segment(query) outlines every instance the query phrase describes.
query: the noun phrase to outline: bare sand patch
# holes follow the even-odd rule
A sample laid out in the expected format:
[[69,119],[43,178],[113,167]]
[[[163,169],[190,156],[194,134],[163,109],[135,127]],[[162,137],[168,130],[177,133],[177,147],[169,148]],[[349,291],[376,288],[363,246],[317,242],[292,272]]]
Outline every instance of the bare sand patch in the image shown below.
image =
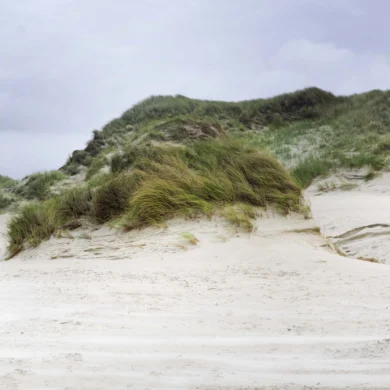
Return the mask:
[[[92,239],[72,238],[52,239],[37,249],[25,251],[9,262],[0,262],[0,293],[1,305],[0,328],[0,390],[41,388],[60,389],[300,389],[330,389],[350,387],[354,389],[386,389],[390,382],[390,270],[388,266],[341,257],[330,250],[325,238],[315,232],[316,223],[296,215],[285,218],[268,213],[257,221],[257,230],[251,234],[239,232],[219,219],[192,221],[172,220],[167,228],[151,228],[125,235],[106,228],[88,232]],[[182,235],[188,232],[200,241],[195,246]]]

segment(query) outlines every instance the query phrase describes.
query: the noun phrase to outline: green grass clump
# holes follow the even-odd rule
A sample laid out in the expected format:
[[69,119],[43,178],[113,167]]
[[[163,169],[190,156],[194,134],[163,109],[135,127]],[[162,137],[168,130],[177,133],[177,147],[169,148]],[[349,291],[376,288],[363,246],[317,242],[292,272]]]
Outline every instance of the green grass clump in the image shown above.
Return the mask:
[[160,147],[143,145],[141,146],[130,144],[124,148],[122,153],[115,154],[111,159],[111,163],[110,167],[112,173],[119,173],[127,170],[131,168],[144,169],[146,164],[150,162],[156,163],[161,162],[166,158],[167,154],[170,154],[174,156],[180,153],[179,149],[162,146]]
[[86,174],[86,180],[87,180],[91,179],[94,175],[98,174],[103,167],[105,166],[105,162],[104,158],[98,156],[93,158],[89,167]]
[[14,194],[15,188],[17,187],[18,181],[11,178],[7,176],[0,175],[0,212],[4,211],[9,206],[14,202],[16,201],[16,198]]
[[67,176],[63,173],[59,171],[48,171],[46,172],[42,172],[36,173],[31,175],[26,178],[23,184],[16,188],[15,192],[20,195],[30,200],[34,199],[43,200],[47,198],[49,194],[50,186],[54,185],[57,182],[66,179]]
[[353,154],[349,153],[348,154],[337,151],[330,151],[327,157],[314,156],[310,156],[298,163],[292,171],[293,176],[304,189],[309,186],[316,177],[327,175],[333,169],[341,168],[356,169],[367,167],[374,172],[383,169],[385,166],[385,156],[366,152],[362,152]]
[[0,211],[1,211],[5,209],[14,202],[15,199],[9,196],[10,195],[5,195],[1,193],[0,194]]
[[66,190],[52,201],[55,201],[56,219],[58,223],[65,222],[71,219],[76,219],[86,215],[90,214],[92,206],[92,194],[91,190],[87,187],[83,186]]
[[140,227],[167,219],[179,214],[190,216],[201,214],[210,215],[214,208],[222,204],[241,202],[263,207],[270,203],[274,204],[283,212],[293,209],[298,209],[301,201],[301,194],[299,186],[292,180],[286,170],[270,155],[250,148],[240,143],[228,141],[221,142],[213,141],[204,141],[187,148],[168,148],[167,152],[160,157],[160,163],[142,158],[134,163],[138,168],[142,167],[144,176],[130,198],[126,219],[128,228]]
[[375,170],[381,170],[385,165],[385,155],[378,155],[367,152],[361,152],[355,154],[349,155],[344,155],[339,157],[338,163],[341,165],[339,166],[355,169],[361,168],[366,166],[371,168]]
[[375,153],[379,154],[382,153],[389,153],[390,151],[390,134],[385,134],[387,135],[383,136],[382,137],[378,143],[376,148],[375,149]]
[[67,190],[60,195],[40,203],[35,202],[24,206],[18,214],[12,218],[8,224],[8,251],[10,258],[22,250],[26,244],[32,247],[36,247],[43,241],[48,239],[65,223],[83,216],[88,216],[91,212],[92,192],[86,187],[80,187]]
[[37,247],[43,240],[47,240],[55,231],[57,226],[55,206],[51,200],[43,203],[35,203],[24,206],[19,214],[13,217],[8,224],[8,251],[9,257],[12,257],[24,249],[24,245],[27,244],[33,247]]
[[88,181],[87,184],[90,189],[95,188],[107,183],[109,181],[113,178],[112,177],[111,173],[102,172],[92,176]]
[[198,238],[191,233],[189,232],[185,232],[180,235],[190,243],[193,245],[197,245],[200,242]]
[[211,216],[214,210],[228,204],[241,203],[248,204],[239,208],[241,214],[249,219],[254,211],[249,205],[264,207],[269,203],[276,205],[284,214],[290,210],[299,210],[301,203],[301,190],[281,164],[271,155],[246,146],[242,143],[226,140],[224,141],[202,141],[187,147],[150,147],[138,151],[127,170],[107,177],[107,181],[93,189],[85,187],[68,190],[51,200],[25,207],[20,214],[10,221],[8,234],[10,238],[9,253],[14,254],[21,250],[25,243],[34,246],[47,239],[63,224],[70,220],[83,216],[93,217],[97,222],[101,223],[120,217],[123,226],[127,229],[139,228],[181,215],[191,217],[201,214]]
[[292,171],[293,176],[303,188],[308,187],[315,178],[322,175],[326,175],[329,171],[332,166],[332,162],[314,156],[310,156],[299,163]]
[[185,184],[179,182],[175,183],[165,179],[161,179],[156,175],[150,175],[140,186],[131,197],[129,210],[127,216],[127,222],[126,226],[128,229],[141,227],[162,221],[171,218],[176,215],[194,216],[198,214],[212,215],[211,214],[213,208],[211,203],[194,194],[190,193],[183,188]]
[[18,182],[15,180],[7,176],[0,175],[0,189],[6,189],[14,187]]
[[132,193],[141,179],[142,175],[142,172],[136,173],[129,174],[124,173],[117,176],[113,176],[111,180],[97,188],[93,195],[92,210],[92,215],[99,223],[103,223],[119,216],[127,210],[130,197],[131,197]]
[[249,232],[253,231],[255,226],[253,222],[257,215],[255,209],[250,205],[242,203],[231,206],[231,205],[224,208],[222,212],[222,216],[229,222],[233,225],[237,227],[241,228]]
[[153,126],[152,133],[155,139],[157,134],[161,140],[161,135],[163,135],[162,140],[180,142],[185,143],[191,141],[212,138],[216,138],[224,133],[224,132],[220,123],[212,118],[200,118],[189,116],[178,116],[163,121],[159,121]]
[[110,164],[111,158],[109,158],[109,154],[115,149],[112,147],[107,147],[97,155],[90,160],[88,169],[86,175],[86,180],[90,180],[93,176],[102,173],[100,171],[106,166],[108,167]]

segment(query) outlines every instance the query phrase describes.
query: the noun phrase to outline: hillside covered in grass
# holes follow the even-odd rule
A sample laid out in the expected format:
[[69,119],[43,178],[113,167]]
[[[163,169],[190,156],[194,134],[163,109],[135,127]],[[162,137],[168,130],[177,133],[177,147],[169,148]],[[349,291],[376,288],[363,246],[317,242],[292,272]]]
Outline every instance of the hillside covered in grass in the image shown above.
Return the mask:
[[390,110],[389,106],[390,92],[374,91],[358,95],[338,97],[315,87],[267,99],[262,99],[239,102],[224,102],[196,100],[181,96],[154,96],[139,103],[103,127],[100,131],[95,130],[86,148],[73,153],[62,170],[71,175],[86,169],[88,178],[107,167],[112,156],[124,152],[128,146],[168,143],[186,144],[202,139],[218,138],[226,136],[240,139],[253,146],[270,150],[290,169],[298,180],[305,186],[315,177],[335,168],[359,168],[363,166],[369,166],[376,170],[382,169],[387,163],[387,153],[390,148]]
[[11,256],[28,246],[37,246],[43,240],[71,226],[78,226],[83,219],[96,223],[110,222],[125,229],[138,228],[163,221],[177,215],[191,217],[202,214],[210,216],[217,211],[238,225],[251,226],[249,219],[255,212],[253,207],[264,207],[271,203],[284,213],[304,210],[301,192],[315,177],[326,174],[335,169],[369,167],[374,173],[387,167],[390,148],[390,92],[377,91],[346,97],[339,97],[316,88],[311,88],[271,98],[237,102],[223,102],[196,100],[181,96],[154,96],[137,104],[99,130],[93,131],[93,136],[84,149],[74,151],[61,170],[34,174],[18,182],[1,176],[0,185],[0,209],[27,202],[9,224],[9,252]]

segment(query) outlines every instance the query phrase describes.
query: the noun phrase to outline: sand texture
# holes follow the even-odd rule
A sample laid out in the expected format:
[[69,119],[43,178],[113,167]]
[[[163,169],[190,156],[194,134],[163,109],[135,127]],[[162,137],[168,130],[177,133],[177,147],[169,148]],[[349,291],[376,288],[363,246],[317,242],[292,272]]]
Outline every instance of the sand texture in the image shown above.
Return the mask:
[[[390,389],[390,266],[343,257],[332,251],[326,239],[312,228],[319,225],[324,233],[334,237],[344,235],[345,240],[364,232],[363,240],[353,239],[340,245],[355,255],[369,255],[389,262],[387,227],[370,228],[366,226],[390,223],[389,176],[385,175],[369,183],[359,182],[358,187],[348,191],[338,190],[320,193],[313,187],[308,191],[315,218],[311,221],[295,214],[285,218],[269,211],[257,220],[257,231],[250,234],[237,231],[220,219],[192,221],[175,220],[168,223],[168,228],[154,228],[124,234],[108,228],[72,232],[72,237],[51,239],[39,248],[25,251],[10,261],[0,261],[0,390],[33,389],[282,389]],[[188,232],[200,241],[195,246],[181,235]],[[5,229],[6,216],[0,216],[0,231]],[[5,241],[1,240],[0,251],[4,251]]]

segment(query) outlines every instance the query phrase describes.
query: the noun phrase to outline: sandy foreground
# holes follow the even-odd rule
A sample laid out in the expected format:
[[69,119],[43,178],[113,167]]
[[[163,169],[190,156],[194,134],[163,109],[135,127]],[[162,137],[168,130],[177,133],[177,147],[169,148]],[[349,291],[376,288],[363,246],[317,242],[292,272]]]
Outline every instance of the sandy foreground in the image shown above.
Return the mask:
[[[257,231],[250,234],[238,232],[217,218],[211,221],[171,221],[168,228],[157,228],[123,234],[106,227],[95,231],[72,232],[73,236],[50,240],[37,249],[27,251],[10,261],[0,261],[0,389],[310,389],[390,389],[390,266],[338,256],[332,251],[324,237],[308,229],[320,225],[325,234],[339,236],[368,225],[390,223],[389,176],[385,176],[349,191],[333,191],[319,194],[314,185],[308,192],[315,219],[306,220],[299,216],[280,217],[270,211],[257,220]],[[344,248],[361,255],[374,240],[368,255],[390,260],[384,248],[389,243],[384,231],[368,230],[369,234],[342,244]],[[200,241],[195,246],[181,235],[187,231]],[[0,230],[4,230],[7,216],[0,216]],[[1,240],[0,251],[4,251],[5,241]]]

